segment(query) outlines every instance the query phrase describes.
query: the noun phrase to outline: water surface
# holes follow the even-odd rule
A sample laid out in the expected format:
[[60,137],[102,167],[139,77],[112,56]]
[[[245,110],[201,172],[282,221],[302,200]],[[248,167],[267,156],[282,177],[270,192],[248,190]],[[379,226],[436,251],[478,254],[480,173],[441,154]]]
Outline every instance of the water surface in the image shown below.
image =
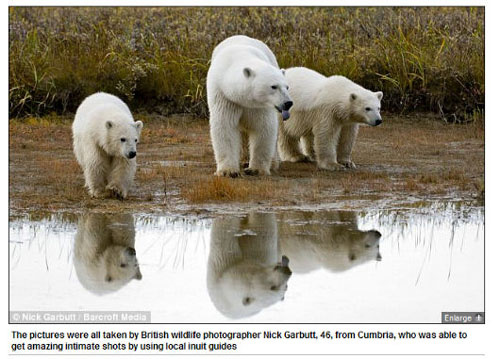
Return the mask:
[[439,323],[442,311],[484,311],[484,209],[458,203],[436,203],[391,210],[358,212],[340,211],[307,211],[253,212],[243,215],[223,215],[212,219],[191,217],[88,213],[80,216],[49,213],[44,215],[34,214],[12,219],[10,225],[10,310],[99,311],[113,310],[134,311],[151,311],[152,321],[165,323],[216,322],[262,322],[389,323],[398,322]]

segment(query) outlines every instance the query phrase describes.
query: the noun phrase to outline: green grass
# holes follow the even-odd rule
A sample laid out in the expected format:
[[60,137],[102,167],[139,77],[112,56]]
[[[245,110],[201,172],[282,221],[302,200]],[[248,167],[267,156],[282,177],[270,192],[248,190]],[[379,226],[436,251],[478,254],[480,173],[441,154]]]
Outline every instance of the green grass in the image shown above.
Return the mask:
[[366,7],[360,8],[346,7],[321,8],[253,7],[130,8],[126,7],[11,7],[9,13],[10,27],[9,38],[9,111],[11,117],[36,116],[52,112],[73,113],[84,97],[96,91],[105,91],[118,95],[129,103],[133,109],[164,114],[185,113],[207,116],[205,81],[212,49],[227,36],[243,34],[263,40],[275,53],[281,67],[306,66],[327,75],[342,74],[370,89],[384,91],[383,109],[396,112],[431,111],[440,113],[443,118],[459,122],[465,119],[475,119],[484,106],[484,9],[475,7]]

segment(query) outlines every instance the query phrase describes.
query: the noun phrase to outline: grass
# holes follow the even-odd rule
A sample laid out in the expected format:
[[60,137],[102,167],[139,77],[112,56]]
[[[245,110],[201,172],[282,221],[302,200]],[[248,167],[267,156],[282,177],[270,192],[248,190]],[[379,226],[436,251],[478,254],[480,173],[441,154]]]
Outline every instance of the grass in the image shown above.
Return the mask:
[[60,210],[79,211],[84,210],[149,212],[156,211],[197,211],[207,207],[221,208],[225,206],[270,208],[293,206],[335,206],[339,208],[362,206],[382,206],[411,198],[422,199],[449,197],[467,199],[484,199],[484,128],[480,122],[464,124],[447,124],[437,121],[434,116],[417,115],[409,117],[386,116],[383,126],[375,128],[361,127],[352,157],[358,168],[353,171],[331,172],[318,170],[313,163],[282,163],[278,172],[266,177],[218,178],[214,176],[215,164],[210,141],[208,124],[205,120],[178,116],[167,117],[141,115],[148,133],[138,146],[138,168],[134,187],[129,198],[124,201],[110,199],[96,200],[89,197],[85,189],[83,175],[72,153],[71,118],[52,115],[38,119],[28,118],[9,121],[10,151],[9,157],[10,191],[10,207],[13,214],[34,210]]
[[243,34],[260,39],[272,49],[282,67],[307,66],[327,75],[342,74],[370,89],[384,91],[383,109],[401,113],[411,113],[415,111],[433,111],[449,122],[471,121],[483,117],[484,97],[484,8],[478,7],[173,7],[145,8],[141,7],[9,7],[9,117],[41,116],[55,111],[59,114],[72,113],[85,96],[98,91],[106,91],[117,95],[127,101],[135,112],[139,110],[166,115],[174,113],[188,113],[203,117],[208,117],[205,89],[205,80],[211,54],[215,45],[230,35]]

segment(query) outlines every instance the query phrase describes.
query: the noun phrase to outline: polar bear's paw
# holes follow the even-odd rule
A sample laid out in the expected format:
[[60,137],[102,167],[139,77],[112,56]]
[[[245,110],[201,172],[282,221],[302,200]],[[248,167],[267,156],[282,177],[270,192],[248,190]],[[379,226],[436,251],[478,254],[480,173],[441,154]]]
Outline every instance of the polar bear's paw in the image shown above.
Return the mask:
[[244,169],[244,173],[249,176],[268,175],[270,175],[270,171],[269,170],[254,168],[249,168],[251,167]]
[[225,170],[219,170],[215,172],[215,175],[221,177],[225,177],[236,178],[241,176],[241,175],[240,171],[236,170],[227,169]]
[[337,162],[331,161],[323,161],[325,162],[320,162],[318,167],[321,169],[325,170],[334,171],[341,171],[346,170],[346,167],[344,165]]
[[349,169],[356,169],[356,166],[354,162],[350,160],[339,160],[339,163]]
[[121,200],[125,199],[127,196],[127,192],[118,186],[114,184],[108,184],[106,187],[111,197]]
[[313,161],[307,156],[303,155],[298,155],[290,157],[289,161],[295,163],[309,163]]
[[254,176],[260,175],[259,174],[259,170],[257,169],[245,168],[244,171],[245,175]]
[[106,192],[100,189],[89,189],[90,196],[97,199],[106,197]]

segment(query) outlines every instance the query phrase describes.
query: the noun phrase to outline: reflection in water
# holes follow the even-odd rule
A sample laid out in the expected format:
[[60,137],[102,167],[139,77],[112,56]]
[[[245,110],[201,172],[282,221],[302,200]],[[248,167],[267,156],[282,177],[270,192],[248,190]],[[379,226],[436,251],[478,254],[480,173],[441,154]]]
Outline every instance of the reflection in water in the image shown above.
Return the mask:
[[99,294],[116,291],[124,286],[133,279],[141,279],[142,277],[136,257],[135,244],[135,236],[134,217],[129,214],[110,215],[95,213],[85,215],[80,218],[74,244],[74,264],[77,276],[82,285],[90,291]]
[[[441,322],[441,311],[484,311],[484,208],[448,203],[434,205],[356,212],[318,211],[283,211],[276,213],[251,213],[245,216],[229,215],[212,220],[207,218],[145,215],[86,215],[76,224],[76,216],[56,213],[40,216],[27,215],[11,219],[9,224],[10,256],[10,310],[151,310],[153,323],[204,323],[227,322],[231,318],[241,318],[245,322],[293,322],[298,323],[329,322],[362,323]],[[132,280],[141,276],[130,248],[135,248],[144,279]],[[109,293],[99,297],[94,293]]]
[[290,266],[293,272],[304,273],[320,268],[324,268],[334,272],[345,271],[357,265],[370,261],[378,261],[382,259],[379,249],[379,242],[381,235],[377,230],[362,231],[358,229],[357,220],[357,214],[352,212],[333,211],[335,212],[295,212],[280,216],[279,231],[281,251],[290,257]]
[[251,213],[244,218],[232,217],[218,218],[213,221],[211,232],[210,254],[208,259],[207,278],[207,287],[211,299],[216,308],[224,315],[231,318],[239,318],[253,315],[279,301],[284,299],[285,292],[287,288],[287,282],[291,275],[287,256],[279,256],[277,224],[275,214],[267,213]]

